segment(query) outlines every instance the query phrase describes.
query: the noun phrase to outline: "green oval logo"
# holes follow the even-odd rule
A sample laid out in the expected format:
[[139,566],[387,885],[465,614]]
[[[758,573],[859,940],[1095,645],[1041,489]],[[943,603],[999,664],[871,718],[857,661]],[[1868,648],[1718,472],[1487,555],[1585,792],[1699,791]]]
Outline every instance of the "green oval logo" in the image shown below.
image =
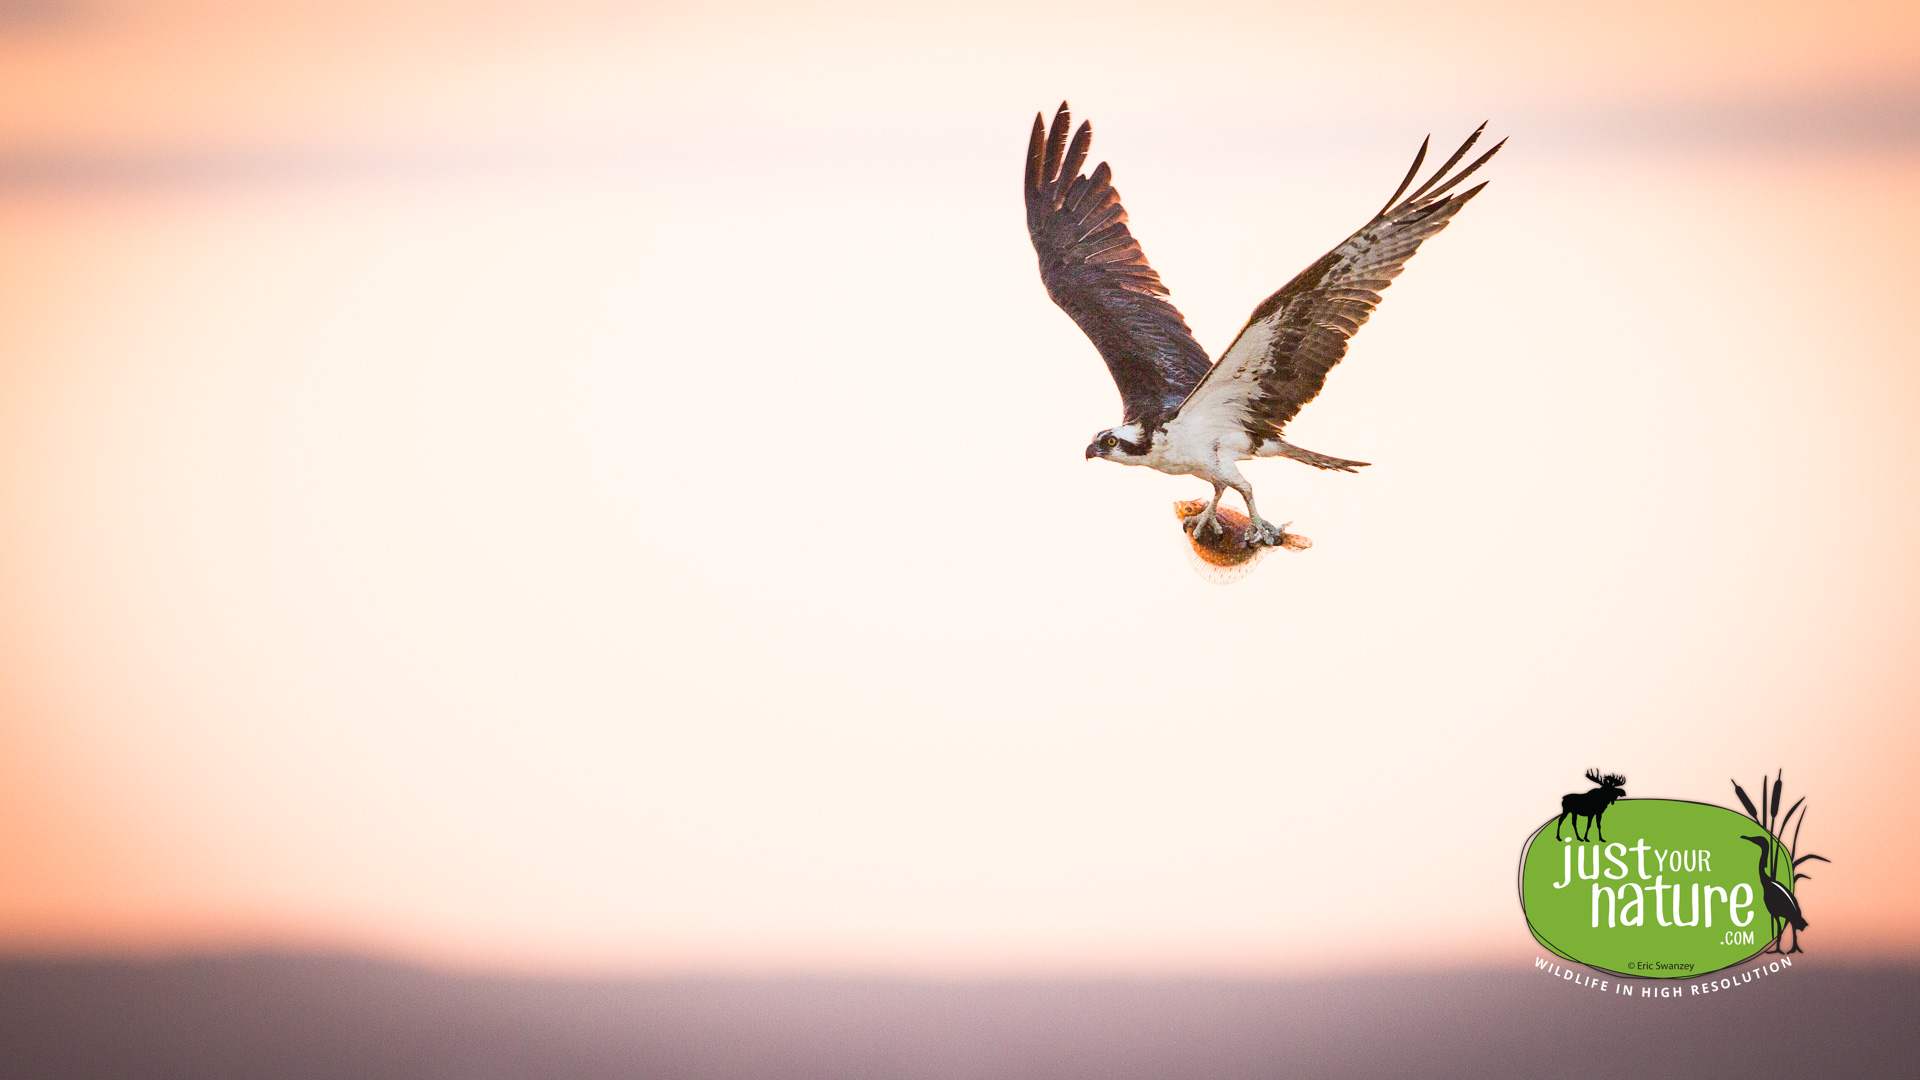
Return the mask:
[[1793,891],[1793,859],[1784,846],[1754,820],[1726,807],[1678,800],[1616,798],[1606,807],[1599,828],[1565,816],[1546,821],[1529,839],[1523,851],[1519,881],[1522,907],[1534,937],[1557,956],[1611,973],[1648,978],[1689,978],[1739,964],[1764,951],[1781,934],[1782,919],[1769,912],[1768,889]]

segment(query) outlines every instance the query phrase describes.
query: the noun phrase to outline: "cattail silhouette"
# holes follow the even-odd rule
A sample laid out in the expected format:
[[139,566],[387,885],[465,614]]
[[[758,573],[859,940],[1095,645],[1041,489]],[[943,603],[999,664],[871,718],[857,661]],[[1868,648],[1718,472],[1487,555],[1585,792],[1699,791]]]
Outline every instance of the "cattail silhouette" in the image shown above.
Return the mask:
[[[1798,944],[1798,932],[1809,925],[1801,911],[1796,893],[1798,881],[1811,879],[1810,875],[1798,871],[1799,866],[1810,860],[1829,862],[1825,857],[1810,853],[1803,856],[1797,854],[1798,836],[1806,816],[1804,795],[1781,816],[1778,811],[1783,789],[1783,769],[1778,771],[1770,795],[1764,777],[1760,787],[1762,806],[1757,808],[1736,780],[1732,782],[1737,797],[1750,816],[1766,830],[1764,837],[1742,836],[1746,840],[1756,843],[1761,849],[1758,865],[1759,891],[1772,920],[1773,940],[1768,952],[1802,952]],[[1783,847],[1794,873],[1790,884],[1784,885],[1777,879],[1778,858]],[[1793,820],[1796,810],[1800,813],[1790,844],[1783,844],[1778,837],[1786,822]],[[1790,925],[1793,931],[1791,947],[1782,951],[1778,939]]]

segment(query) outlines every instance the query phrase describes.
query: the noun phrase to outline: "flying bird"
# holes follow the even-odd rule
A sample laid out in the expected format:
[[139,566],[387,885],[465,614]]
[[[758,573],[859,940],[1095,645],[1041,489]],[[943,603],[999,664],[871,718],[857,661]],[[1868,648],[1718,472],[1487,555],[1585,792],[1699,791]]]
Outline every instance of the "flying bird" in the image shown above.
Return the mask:
[[1285,534],[1258,514],[1252,488],[1236,466],[1243,459],[1282,456],[1325,470],[1351,472],[1368,464],[1295,447],[1282,437],[1287,424],[1319,393],[1330,370],[1345,356],[1349,338],[1367,321],[1385,290],[1423,241],[1440,231],[1486,184],[1449,194],[1505,145],[1497,144],[1456,174],[1451,172],[1480,138],[1484,124],[1425,182],[1408,194],[1427,153],[1425,140],[1403,182],[1376,216],[1261,303],[1217,363],[1211,363],[1127,226],[1128,218],[1104,161],[1088,175],[1081,172],[1090,148],[1091,124],[1083,122],[1072,135],[1070,107],[1063,101],[1049,129],[1036,113],[1027,156],[1024,189],[1028,227],[1048,294],[1090,338],[1110,371],[1122,398],[1123,423],[1095,434],[1085,456],[1204,479],[1214,487],[1212,502],[1183,521],[1196,538],[1222,531],[1217,512],[1225,489],[1233,488],[1245,502],[1250,522],[1247,544],[1280,545]]

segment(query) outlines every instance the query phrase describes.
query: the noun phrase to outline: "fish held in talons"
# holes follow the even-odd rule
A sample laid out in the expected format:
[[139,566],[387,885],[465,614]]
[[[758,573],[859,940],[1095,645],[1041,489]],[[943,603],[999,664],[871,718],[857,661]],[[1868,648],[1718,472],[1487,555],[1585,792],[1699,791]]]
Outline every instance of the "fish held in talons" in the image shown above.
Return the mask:
[[1216,529],[1198,530],[1187,524],[1206,508],[1208,501],[1203,499],[1175,501],[1174,509],[1186,532],[1195,569],[1206,580],[1217,583],[1229,583],[1245,577],[1265,554],[1276,547],[1302,552],[1312,546],[1312,541],[1304,536],[1282,530],[1278,540],[1270,543],[1251,542],[1253,531],[1248,517],[1225,506],[1218,507],[1215,512]]

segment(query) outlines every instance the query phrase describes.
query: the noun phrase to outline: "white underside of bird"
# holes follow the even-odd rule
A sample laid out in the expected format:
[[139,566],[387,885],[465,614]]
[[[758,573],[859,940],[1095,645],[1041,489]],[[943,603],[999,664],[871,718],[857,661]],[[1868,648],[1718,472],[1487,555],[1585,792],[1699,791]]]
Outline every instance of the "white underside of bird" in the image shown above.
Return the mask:
[[[1180,415],[1155,432],[1145,455],[1133,455],[1116,448],[1107,458],[1115,463],[1143,466],[1171,475],[1191,475],[1207,481],[1214,487],[1214,496],[1203,511],[1186,519],[1185,526],[1200,535],[1221,530],[1215,516],[1221,498],[1229,487],[1242,495],[1251,523],[1248,544],[1272,545],[1280,543],[1287,524],[1273,525],[1258,514],[1252,486],[1238,468],[1238,462],[1255,458],[1286,457],[1325,469],[1351,472],[1367,463],[1316,454],[1277,439],[1267,439],[1256,449],[1252,438],[1239,423],[1217,412],[1199,411],[1193,420]],[[1137,445],[1145,434],[1136,424],[1113,428],[1113,433]]]
[[[1221,529],[1215,517],[1220,499],[1229,487],[1242,495],[1251,523],[1247,542],[1262,545],[1279,544],[1286,526],[1269,523],[1257,511],[1252,486],[1238,469],[1238,462],[1255,458],[1286,457],[1323,469],[1351,472],[1368,463],[1310,452],[1274,437],[1256,438],[1243,421],[1257,394],[1257,365],[1270,351],[1278,314],[1247,326],[1219,362],[1217,370],[1198,387],[1167,424],[1154,432],[1145,455],[1133,455],[1117,447],[1107,459],[1122,464],[1145,466],[1170,475],[1193,475],[1213,485],[1214,497],[1203,511],[1185,520],[1186,527],[1201,535]],[[1112,430],[1127,444],[1140,445],[1145,432],[1139,424],[1126,424]]]

